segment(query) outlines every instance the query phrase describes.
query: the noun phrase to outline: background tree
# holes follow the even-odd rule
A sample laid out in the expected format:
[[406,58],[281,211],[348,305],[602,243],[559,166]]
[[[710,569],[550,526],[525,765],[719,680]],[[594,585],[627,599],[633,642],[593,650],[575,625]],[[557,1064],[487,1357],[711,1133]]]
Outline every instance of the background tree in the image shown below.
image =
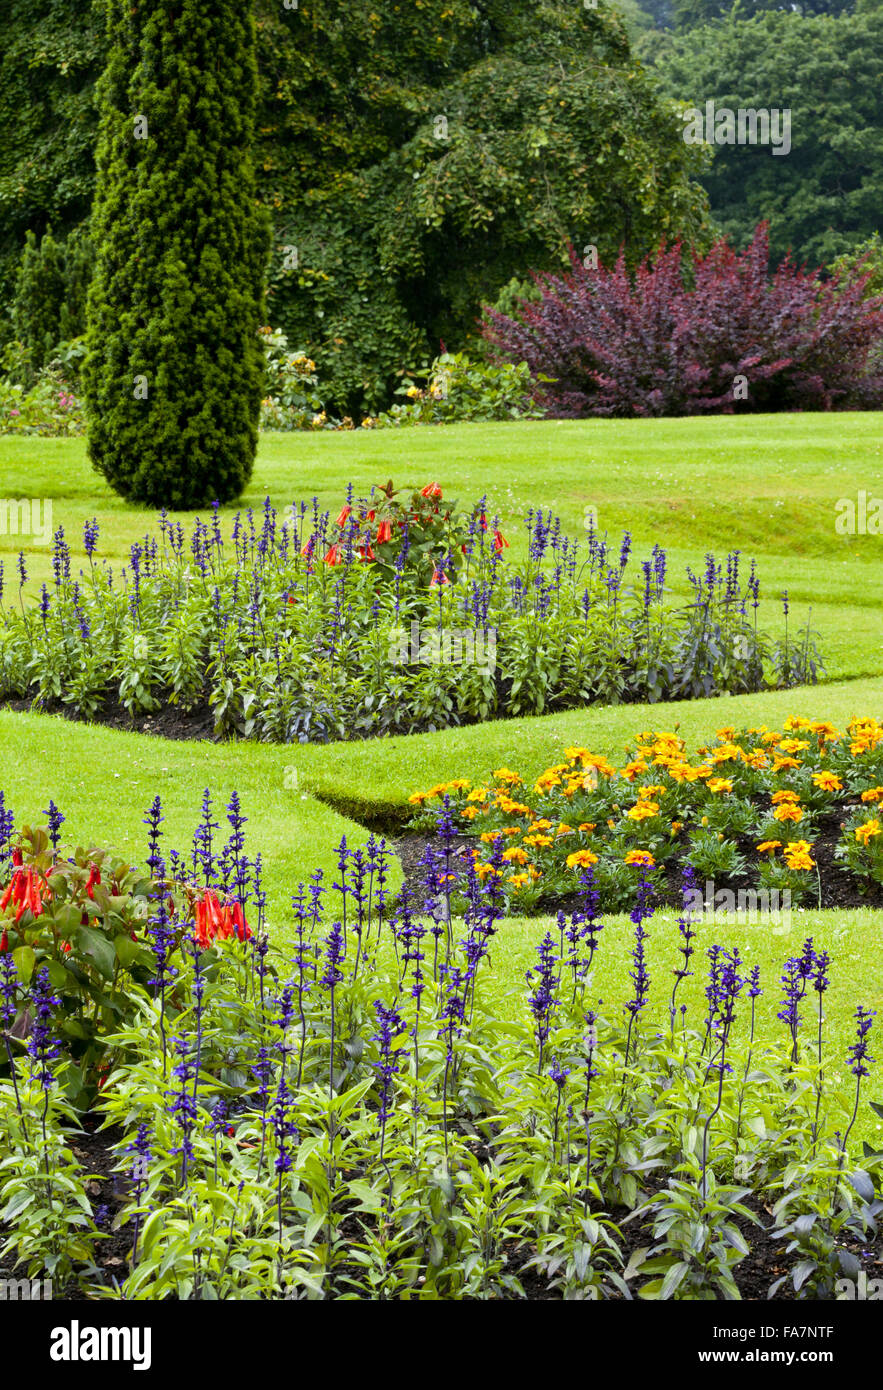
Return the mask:
[[92,225],[97,257],[88,300],[87,356],[82,373],[89,420],[89,454],[96,468],[127,498],[158,506],[189,508],[236,498],[252,473],[264,368],[257,327],[262,323],[267,230],[255,198],[252,152],[256,86],[254,32],[250,0],[145,0],[134,9],[126,0],[109,0],[108,66],[101,80],[97,189]]
[[655,68],[668,95],[701,108],[710,97],[718,107],[791,108],[791,152],[774,158],[769,147],[717,145],[711,165],[702,177],[716,221],[736,246],[746,246],[758,221],[769,219],[772,257],[778,261],[791,247],[796,257],[817,266],[857,246],[878,228],[883,200],[883,6],[879,0],[858,0],[855,12],[835,17],[773,12],[743,20],[735,16],[667,39],[655,47]]

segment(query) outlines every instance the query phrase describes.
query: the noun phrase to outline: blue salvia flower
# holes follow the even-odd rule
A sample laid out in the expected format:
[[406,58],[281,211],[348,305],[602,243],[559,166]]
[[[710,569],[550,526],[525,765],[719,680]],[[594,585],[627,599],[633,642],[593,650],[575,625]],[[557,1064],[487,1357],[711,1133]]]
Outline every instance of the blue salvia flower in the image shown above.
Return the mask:
[[53,1033],[54,1012],[60,1005],[60,998],[53,994],[47,968],[43,967],[37,971],[32,980],[30,998],[32,1025],[28,1043],[28,1052],[31,1059],[32,1075],[47,1093],[54,1080],[51,1064],[60,1054],[61,1048]]
[[11,841],[14,829],[15,817],[13,809],[6,807],[4,793],[0,789],[0,866],[11,856]]
[[91,522],[87,520],[84,524],[84,546],[85,552],[91,561],[97,547],[99,535],[99,524],[94,516]]
[[171,1149],[169,1153],[182,1158],[181,1186],[186,1186],[189,1162],[193,1159],[192,1135],[198,1118],[198,1108],[190,1087],[197,1070],[192,1056],[187,1034],[183,1033],[175,1039],[175,1048],[179,1061],[172,1070],[173,1078],[180,1084],[167,1094],[167,1112],[172,1116],[181,1132],[181,1143]]
[[536,976],[536,987],[528,996],[527,1001],[533,1018],[539,1058],[538,1074],[542,1074],[543,1054],[550,1030],[553,1014],[558,1005],[556,992],[561,978],[554,972],[557,961],[552,935],[547,931],[537,949],[539,964],[526,973],[527,984],[531,986],[531,977]]
[[162,862],[159,850],[159,841],[163,833],[160,827],[164,820],[160,798],[157,794],[142,823],[148,827],[148,836],[149,850],[146,862],[152,873],[155,877],[157,868]]
[[50,798],[48,809],[41,813],[47,816],[48,822],[49,837],[54,850],[57,851],[60,838],[60,828],[66,819]]
[[374,1006],[377,1017],[378,1032],[371,1036],[378,1045],[379,1059],[371,1064],[378,1074],[380,1094],[379,1098],[378,1117],[381,1124],[381,1140],[380,1161],[382,1162],[383,1140],[386,1122],[392,1113],[391,1106],[393,1077],[399,1074],[399,1059],[406,1054],[404,1049],[393,1047],[393,1040],[405,1032],[406,1026],[403,1018],[395,1006],[386,1007],[381,1000],[375,1000]]
[[870,1030],[877,1011],[859,1005],[855,1011],[856,1029],[856,1041],[849,1049],[847,1061],[850,1071],[858,1078],[866,1077],[870,1074],[867,1063],[875,1061],[873,1057],[869,1054],[867,1036]]

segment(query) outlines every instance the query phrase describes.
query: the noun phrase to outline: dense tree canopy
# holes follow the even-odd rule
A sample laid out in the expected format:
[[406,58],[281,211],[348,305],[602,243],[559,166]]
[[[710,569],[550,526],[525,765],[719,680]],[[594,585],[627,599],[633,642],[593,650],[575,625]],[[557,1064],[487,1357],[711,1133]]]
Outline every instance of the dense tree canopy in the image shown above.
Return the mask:
[[746,245],[758,220],[770,220],[772,255],[778,259],[791,249],[797,258],[819,265],[856,246],[879,229],[883,204],[883,7],[878,0],[859,0],[854,14],[810,17],[776,11],[744,20],[734,16],[666,40],[655,52],[655,66],[669,95],[701,108],[709,98],[719,107],[791,108],[791,151],[786,157],[773,157],[769,148],[736,145],[715,147],[713,162],[703,179],[717,222],[740,245]]
[[[564,3],[452,0],[306,0],[290,10],[273,0],[256,0],[260,84],[256,136],[258,196],[273,212],[276,230],[269,299],[272,319],[315,358],[338,406],[375,406],[386,397],[395,374],[437,347],[440,336],[455,347],[474,329],[482,299],[530,267],[561,263],[567,239],[610,253],[622,242],[635,260],[665,237],[704,238],[705,198],[692,178],[702,156],[679,141],[679,125],[631,54],[624,26],[614,12]],[[0,109],[3,125],[0,203],[6,215],[1,253],[6,305],[27,229],[62,237],[85,216],[93,183],[94,83],[103,63],[102,0],[12,0],[11,13],[0,19]],[[22,75],[35,61],[41,77],[29,100],[21,89]]]

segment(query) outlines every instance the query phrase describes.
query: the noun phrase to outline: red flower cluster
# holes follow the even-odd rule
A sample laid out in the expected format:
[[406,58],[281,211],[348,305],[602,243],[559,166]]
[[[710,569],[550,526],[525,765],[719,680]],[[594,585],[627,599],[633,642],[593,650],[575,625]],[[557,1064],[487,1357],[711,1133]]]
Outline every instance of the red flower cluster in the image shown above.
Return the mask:
[[13,876],[0,901],[0,911],[5,911],[11,901],[16,907],[15,922],[19,922],[25,911],[30,910],[35,917],[42,915],[45,902],[49,901],[52,895],[38,871],[32,868],[16,867]]
[[206,890],[203,896],[195,905],[195,925],[193,935],[195,942],[204,949],[212,945],[216,939],[228,939],[234,936],[243,942],[251,938],[252,933],[245,920],[240,902],[222,904],[213,890]]

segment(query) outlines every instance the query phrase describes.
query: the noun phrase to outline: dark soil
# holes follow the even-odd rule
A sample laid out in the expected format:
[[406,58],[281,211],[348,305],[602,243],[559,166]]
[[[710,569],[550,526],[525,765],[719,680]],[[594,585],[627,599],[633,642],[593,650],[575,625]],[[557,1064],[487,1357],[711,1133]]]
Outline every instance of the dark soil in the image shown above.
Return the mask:
[[[97,711],[93,722],[112,728],[158,736],[172,740],[220,740],[214,733],[214,718],[207,703],[190,710],[184,710],[166,701],[162,701],[160,709],[152,713],[132,716],[117,700],[108,700]],[[72,708],[60,700],[52,700],[38,706],[29,697],[0,701],[0,707],[24,713],[38,708],[40,712],[62,717],[72,722],[83,722]]]
[[[93,1277],[93,1282],[105,1282],[110,1286],[114,1279],[122,1281],[128,1273],[128,1257],[133,1243],[133,1230],[131,1224],[114,1229],[117,1214],[129,1199],[131,1183],[124,1175],[111,1172],[116,1160],[111,1148],[123,1139],[122,1131],[114,1127],[97,1131],[98,1117],[88,1115],[83,1118],[83,1132],[70,1142],[70,1147],[82,1170],[88,1175],[87,1190],[92,1202],[93,1218],[102,1238],[96,1242],[96,1263],[101,1273]],[[24,1266],[15,1269],[14,1252],[0,1259],[0,1279],[22,1279],[25,1274]],[[73,1280],[69,1286],[53,1290],[54,1299],[85,1300],[86,1295]],[[6,1227],[0,1227],[0,1246],[11,1232]]]
[[[800,906],[810,909],[818,907],[846,909],[866,907],[883,908],[883,886],[844,871],[833,855],[842,833],[841,810],[818,819],[812,837],[812,855],[818,865],[821,883],[821,903],[818,896],[817,880],[813,879],[811,891]],[[405,883],[420,902],[424,895],[420,862],[427,845],[438,846],[437,835],[410,831],[390,841],[402,864]],[[680,880],[682,861],[676,854],[664,864],[665,882],[661,897],[662,904],[680,909],[682,903]],[[561,909],[569,913],[580,905],[580,895],[573,893],[565,895],[544,895],[533,908],[518,909],[520,915],[540,915]],[[734,893],[758,887],[754,874],[714,877],[714,892],[728,890]],[[462,835],[456,841],[453,871],[464,877],[472,849],[479,843],[475,837]],[[739,851],[750,862],[756,855],[757,836],[739,836],[735,839]],[[679,839],[685,851],[687,846],[686,836]],[[697,879],[696,888],[703,892],[703,886]],[[792,838],[800,838],[798,826]]]
[[[129,1180],[110,1171],[115,1162],[111,1148],[122,1140],[120,1130],[96,1130],[97,1118],[87,1115],[83,1122],[84,1132],[72,1142],[73,1153],[91,1179],[88,1186],[97,1225],[106,1239],[99,1241],[96,1262],[105,1282],[125,1279],[134,1234],[131,1224],[114,1231],[115,1216],[128,1198]],[[734,1219],[751,1252],[735,1267],[734,1278],[743,1301],[768,1301],[770,1286],[792,1269],[801,1257],[799,1253],[786,1254],[785,1240],[771,1236],[773,1222],[770,1210],[749,1196],[743,1204],[757,1217],[757,1224],[742,1217]],[[528,1301],[561,1301],[561,1292],[550,1288],[542,1272],[525,1267],[534,1252],[515,1242],[506,1248],[504,1272],[518,1277]],[[883,1277],[883,1232],[858,1238],[846,1235],[838,1248],[854,1253],[869,1281]],[[613,1235],[621,1249],[624,1265],[636,1249],[654,1244],[651,1226],[635,1221],[624,1224],[628,1209],[620,1208],[609,1213],[621,1230]],[[73,1282],[66,1288],[53,1291],[54,1298],[88,1302],[87,1295]],[[24,1278],[24,1269],[15,1270],[13,1257],[0,1258],[0,1279]],[[343,1239],[362,1239],[361,1222],[349,1217],[340,1228]],[[797,1297],[790,1279],[772,1297],[777,1301],[795,1301]],[[647,1179],[640,1200],[665,1187],[663,1178]],[[472,1145],[479,1160],[490,1156],[486,1146],[480,1142]],[[345,1265],[338,1268],[341,1284],[348,1273]],[[632,1285],[635,1294],[643,1280],[639,1274]],[[623,1301],[621,1295],[613,1290],[610,1301]],[[0,1243],[10,1232],[0,1228]],[[356,1277],[362,1272],[355,1265],[351,1272]]]

